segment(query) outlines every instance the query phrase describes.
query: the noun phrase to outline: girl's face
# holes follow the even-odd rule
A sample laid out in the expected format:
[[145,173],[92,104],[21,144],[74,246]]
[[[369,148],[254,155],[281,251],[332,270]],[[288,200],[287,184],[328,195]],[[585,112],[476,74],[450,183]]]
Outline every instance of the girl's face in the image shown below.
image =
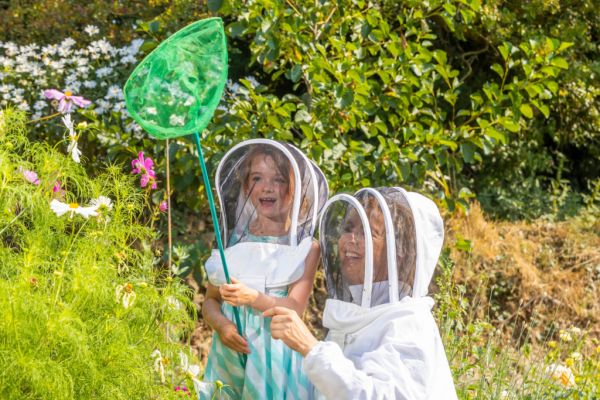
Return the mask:
[[[338,245],[342,276],[351,285],[364,284],[365,262],[365,241],[362,223],[358,214],[355,210],[351,210],[344,222],[341,235],[338,241]],[[372,235],[373,251],[373,282],[382,281],[387,279],[387,260],[385,230],[382,213],[377,208],[373,208],[368,215]]]
[[251,162],[248,178],[248,182],[246,182],[247,192],[256,210],[258,215],[273,219],[277,219],[283,217],[287,217],[291,208],[292,198],[290,190],[289,178],[281,175],[273,158],[267,155],[257,155]]

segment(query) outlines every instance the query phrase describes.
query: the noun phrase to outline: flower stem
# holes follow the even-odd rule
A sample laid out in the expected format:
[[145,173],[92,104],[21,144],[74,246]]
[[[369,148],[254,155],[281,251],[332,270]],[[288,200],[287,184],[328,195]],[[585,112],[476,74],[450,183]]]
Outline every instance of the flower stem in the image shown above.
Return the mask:
[[24,213],[25,209],[23,209],[1,230],[0,231],[0,235],[6,231],[10,225],[14,222]]
[[42,117],[38,119],[28,121],[27,123],[30,124],[53,118],[59,116],[63,114],[59,112],[57,113],[43,117]]
[[70,253],[76,238],[82,230],[89,220],[86,220],[81,226],[78,231],[74,235],[75,226],[74,222],[72,225],[71,240],[69,244],[68,248],[62,262],[60,272],[59,280],[53,304],[54,307],[57,302],[60,295],[63,279],[64,281],[64,272],[66,264],[67,259]]

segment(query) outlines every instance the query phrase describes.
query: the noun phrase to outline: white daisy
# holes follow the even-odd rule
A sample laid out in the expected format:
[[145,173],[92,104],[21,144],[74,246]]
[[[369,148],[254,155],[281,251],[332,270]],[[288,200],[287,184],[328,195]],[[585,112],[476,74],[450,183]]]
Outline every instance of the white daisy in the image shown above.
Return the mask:
[[67,128],[70,136],[76,136],[76,134],[74,130],[74,125],[70,113],[68,113],[61,117],[61,119]]
[[157,348],[151,355],[151,356],[154,360],[154,370],[159,374],[161,381],[161,383],[165,384],[165,374],[163,358],[161,353]]
[[112,200],[109,198],[105,196],[102,195],[95,199],[94,199],[90,202],[90,206],[96,206],[100,212],[103,209],[112,210],[113,206]]
[[573,374],[570,368],[561,364],[549,364],[545,370],[546,375],[549,379],[566,387],[570,387],[575,386],[575,379]]
[[93,36],[99,33],[99,28],[93,25],[88,25],[84,28],[84,32],[90,36]]
[[180,362],[180,369],[183,374],[188,375],[192,378],[196,378],[199,374],[200,372],[200,368],[199,366],[194,364],[190,365],[188,359],[187,355],[181,351],[179,352]]
[[98,216],[97,208],[92,206],[84,207],[81,206],[77,203],[65,203],[60,201],[54,198],[50,204],[51,208],[59,217],[67,213],[70,213],[70,218],[72,218],[74,214],[78,214],[82,216],[87,219],[91,216]]
[[129,283],[125,283],[125,284],[117,286],[115,292],[117,302],[121,302],[124,308],[128,308],[134,304],[136,298],[136,294],[133,290],[133,284]]
[[78,143],[75,136],[70,136],[70,142],[67,150],[71,155],[72,159],[77,163],[81,163],[81,158],[80,158],[82,153],[78,148]]

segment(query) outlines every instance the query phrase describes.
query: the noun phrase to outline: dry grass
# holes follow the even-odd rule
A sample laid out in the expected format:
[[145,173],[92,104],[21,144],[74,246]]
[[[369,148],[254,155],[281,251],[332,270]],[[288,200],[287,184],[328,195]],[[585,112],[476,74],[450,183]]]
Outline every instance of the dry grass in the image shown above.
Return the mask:
[[[456,215],[449,219],[447,225],[447,245],[451,250],[451,258],[456,264],[454,280],[467,286],[467,293],[472,300],[473,310],[482,318],[486,312],[494,325],[498,324],[511,332],[523,332],[538,340],[545,340],[559,329],[573,325],[590,328],[592,336],[600,334],[600,293],[598,285],[600,278],[600,220],[580,217],[564,222],[541,220],[530,222],[498,222],[487,220],[478,205],[474,204],[467,215]],[[453,245],[460,239],[471,240],[471,251],[461,251]]]

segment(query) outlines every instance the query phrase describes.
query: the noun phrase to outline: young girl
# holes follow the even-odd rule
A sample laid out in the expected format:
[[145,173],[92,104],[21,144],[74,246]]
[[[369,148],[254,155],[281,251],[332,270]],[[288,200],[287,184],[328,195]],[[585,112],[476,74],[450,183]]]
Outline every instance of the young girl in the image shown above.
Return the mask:
[[[318,214],[328,195],[326,182],[320,170],[297,149],[290,145],[264,139],[256,139],[240,143],[226,154],[217,169],[216,186],[221,205],[221,219],[227,264],[231,278],[231,284],[226,283],[219,255],[215,251],[206,264],[206,268],[209,284],[202,310],[204,319],[214,330],[213,341],[204,376],[205,385],[196,385],[201,398],[210,398],[218,380],[225,385],[219,392],[228,393],[231,398],[256,399],[308,399],[312,390],[308,380],[301,370],[301,357],[280,341],[272,339],[270,331],[270,319],[262,317],[262,312],[274,306],[284,306],[293,310],[300,316],[304,313],[312,287],[319,256],[319,246],[312,238]],[[234,315],[234,306],[239,310],[242,334],[237,331]]]

